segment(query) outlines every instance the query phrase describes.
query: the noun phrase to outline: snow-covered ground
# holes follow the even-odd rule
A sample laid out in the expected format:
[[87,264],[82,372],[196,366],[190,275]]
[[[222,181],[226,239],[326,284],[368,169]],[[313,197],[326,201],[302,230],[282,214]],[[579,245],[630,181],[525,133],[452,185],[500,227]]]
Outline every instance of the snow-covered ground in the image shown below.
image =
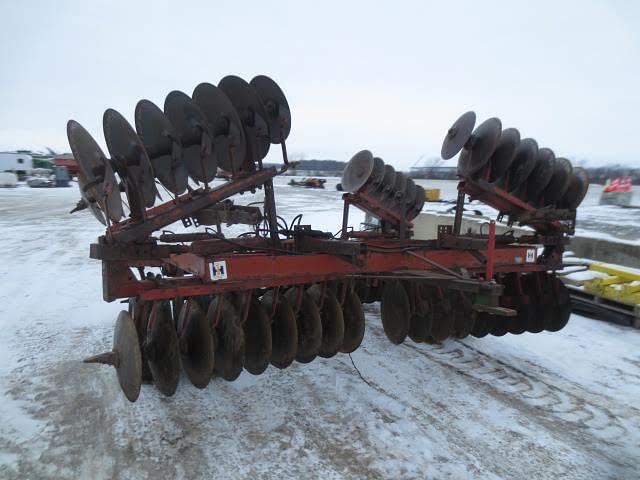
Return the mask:
[[[436,346],[407,342],[399,347],[389,343],[382,332],[377,306],[367,306],[367,330],[362,347],[351,355],[365,382],[345,354],[280,371],[272,367],[258,378],[245,373],[233,384],[218,379],[202,392],[183,379],[175,397],[165,398],[151,386],[145,386],[137,403],[126,402],[111,368],[80,363],[81,358],[110,348],[113,324],[121,305],[101,302],[100,262],[88,259],[89,244],[101,233],[101,226],[86,212],[68,215],[78,196],[76,189],[31,189],[24,187],[0,192],[0,478],[377,478],[492,479],[501,478],[636,479],[640,469],[640,331],[575,316],[562,332],[451,341]],[[278,178],[276,188],[279,212],[288,219],[304,212],[304,222],[336,232],[340,227],[340,193],[333,190],[337,179],[330,179],[324,192],[286,187],[287,178]],[[579,220],[591,218],[599,209],[588,198]],[[598,222],[620,223],[620,216],[602,214]],[[631,228],[640,229],[638,218],[623,210]],[[256,198],[246,195],[240,201],[246,204]],[[354,225],[363,218],[353,214]]]

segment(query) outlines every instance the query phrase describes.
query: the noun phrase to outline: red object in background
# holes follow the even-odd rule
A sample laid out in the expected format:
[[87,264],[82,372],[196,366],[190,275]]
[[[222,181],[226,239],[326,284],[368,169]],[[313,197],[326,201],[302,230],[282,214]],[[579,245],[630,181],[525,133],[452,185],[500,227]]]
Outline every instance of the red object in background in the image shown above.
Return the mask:
[[60,158],[54,158],[53,161],[54,166],[63,166],[67,167],[67,169],[70,175],[76,175],[79,171],[79,167],[77,161],[72,157],[62,157]]
[[617,177],[611,181],[607,181],[607,183],[604,187],[604,192],[619,192],[630,191],[632,187],[632,179],[629,175],[625,177]]

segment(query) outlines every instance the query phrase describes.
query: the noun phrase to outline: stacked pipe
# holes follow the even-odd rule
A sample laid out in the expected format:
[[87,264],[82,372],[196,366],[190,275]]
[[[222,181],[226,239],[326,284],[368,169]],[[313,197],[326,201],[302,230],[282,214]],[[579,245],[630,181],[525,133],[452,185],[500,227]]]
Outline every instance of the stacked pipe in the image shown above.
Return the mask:
[[368,150],[362,150],[352,157],[343,171],[342,180],[342,186],[344,190],[353,194],[361,194],[363,198],[372,199],[379,204],[400,216],[404,216],[408,220],[415,218],[422,209],[425,201],[425,193],[424,189],[403,173],[395,170],[391,165],[385,164],[381,158],[375,156]]
[[103,118],[104,135],[111,158],[107,158],[91,135],[77,121],[71,120],[66,124],[69,143],[80,170],[78,179],[82,198],[75,210],[88,208],[101,223],[118,222],[124,215],[120,191],[125,191],[131,218],[144,219],[145,209],[153,206],[156,198],[160,197],[155,179],[170,196],[178,197],[188,189],[188,178],[207,187],[221,168],[225,175],[233,177],[259,168],[271,145],[283,143],[290,133],[291,117],[288,103],[280,87],[271,78],[261,75],[248,82],[236,76],[226,76],[216,85],[201,82],[194,90],[192,96],[176,90],[167,94],[163,110],[148,100],[141,100],[135,107],[135,130],[119,112],[112,109],[105,111]]
[[557,157],[551,149],[539,146],[533,138],[522,139],[518,130],[514,128],[502,129],[502,122],[497,118],[489,118],[474,129],[476,117],[474,112],[465,112],[448,131],[442,146],[441,155],[443,159],[451,159],[460,151],[457,168],[459,177],[472,180],[485,180],[503,189],[534,207],[551,207],[559,209],[576,210],[586,195],[589,184],[588,174],[582,167],[573,167],[570,161],[562,157]]

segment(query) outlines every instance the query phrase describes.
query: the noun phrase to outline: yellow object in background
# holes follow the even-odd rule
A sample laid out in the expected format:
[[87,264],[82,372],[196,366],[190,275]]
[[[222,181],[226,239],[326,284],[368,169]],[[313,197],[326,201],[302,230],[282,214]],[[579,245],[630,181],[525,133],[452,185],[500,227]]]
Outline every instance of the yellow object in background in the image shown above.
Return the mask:
[[596,271],[607,274],[608,276],[585,281],[583,282],[584,290],[593,294],[614,299],[623,303],[634,305],[640,304],[640,275],[634,271],[630,271],[609,265],[597,263],[590,264],[590,269]]
[[425,189],[425,198],[427,202],[432,202],[439,201],[440,199],[440,189],[436,188],[432,188],[434,189]]

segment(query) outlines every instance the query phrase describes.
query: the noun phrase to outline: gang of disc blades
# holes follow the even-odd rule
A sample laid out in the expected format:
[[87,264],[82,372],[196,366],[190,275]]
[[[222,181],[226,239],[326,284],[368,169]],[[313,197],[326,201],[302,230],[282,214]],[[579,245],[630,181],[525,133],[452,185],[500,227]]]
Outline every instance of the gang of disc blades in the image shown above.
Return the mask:
[[535,167],[530,174],[527,181],[527,194],[530,199],[537,199],[538,195],[544,190],[550,181],[554,172],[555,158],[554,152],[550,148],[542,147],[544,148],[539,148]]
[[213,151],[213,142],[207,117],[193,100],[182,91],[171,91],[165,99],[164,111],[177,132],[182,148],[182,158],[189,176],[199,182],[211,182],[217,173],[216,158]]
[[213,138],[214,146],[213,150],[216,157],[218,167],[228,172],[238,171],[245,157],[246,142],[242,123],[235,108],[225,93],[217,87],[209,83],[201,83],[194,89],[193,100],[201,109],[207,118]]
[[[242,371],[244,363],[245,351],[245,345],[244,332],[240,324],[240,316],[237,310],[226,295],[218,294],[210,303],[207,312],[207,319],[209,324],[214,331],[214,340],[215,344],[214,349],[214,372],[222,377],[225,381],[233,381],[238,378]],[[222,303],[216,325],[216,319],[218,304],[221,300]]]
[[350,353],[356,350],[360,345],[363,339],[365,331],[365,317],[360,299],[356,293],[350,289],[347,293],[344,302],[342,306],[344,323],[344,337],[340,352],[345,353]]
[[257,298],[252,296],[246,321],[244,325],[245,345],[245,358],[244,367],[251,375],[258,375],[264,372],[267,368],[270,362],[272,354],[272,338],[271,323],[267,312]]
[[103,116],[103,126],[106,144],[119,174],[124,181],[129,204],[132,209],[135,204],[148,208],[153,206],[157,193],[154,178],[154,173],[146,151],[142,142],[133,128],[129,123],[120,113],[113,109],[107,109]]
[[114,331],[113,346],[113,350],[118,358],[115,366],[119,383],[122,390],[128,400],[132,402],[136,401],[140,392],[142,381],[142,360],[140,346],[136,329],[131,316],[127,311],[121,311],[118,315]]
[[343,171],[341,181],[343,190],[352,193],[357,193],[368,181],[374,169],[375,164],[373,154],[368,150],[362,150],[352,157]]
[[245,161],[255,163],[263,159],[267,154],[270,148],[271,140],[268,117],[267,113],[256,91],[251,85],[241,78],[236,76],[226,76],[219,82],[218,87],[226,94],[238,113],[244,129],[246,146]]
[[255,77],[250,81],[250,85],[255,89],[264,107],[267,114],[267,119],[269,124],[270,138],[271,143],[278,144],[287,139],[291,129],[291,114],[289,105],[283,92],[277,83],[270,78],[264,75],[260,75]]
[[344,335],[345,329],[344,318],[341,306],[335,294],[327,285],[324,289],[324,299],[323,296],[323,289],[321,285],[315,284],[306,290],[319,307],[322,325],[322,341],[318,356],[325,358],[329,358],[336,355],[344,342]]
[[82,194],[86,196],[88,200],[97,202],[104,213],[112,221],[117,222],[122,218],[123,214],[122,202],[120,197],[118,185],[111,165],[97,143],[84,127],[74,120],[70,120],[67,124],[67,135],[72,152],[86,183],[80,186]]
[[136,130],[146,150],[153,169],[154,173],[164,187],[175,195],[180,195],[187,189],[188,175],[182,159],[182,147],[176,130],[162,110],[156,105],[148,100],[140,100],[135,109],[135,120]]
[[168,302],[156,302],[151,310],[149,324],[144,342],[144,348],[145,356],[151,372],[154,384],[163,395],[172,396],[175,392],[179,383],[180,371],[180,349],[177,335],[171,315],[171,309]]
[[388,339],[394,344],[401,344],[406,338],[409,332],[410,324],[411,311],[409,298],[405,289],[401,283],[397,280],[391,280],[387,282],[383,288],[380,310],[382,323],[384,331]]
[[520,134],[518,130],[514,128],[507,128],[501,132],[500,140],[496,149],[489,159],[490,171],[489,181],[493,183],[503,177],[509,169],[514,159],[516,150],[520,142]]
[[443,142],[441,150],[441,157],[446,160],[453,158],[465,145],[472,134],[476,120],[476,114],[472,111],[468,111],[456,120],[452,126],[448,131]]
[[283,369],[291,365],[296,356],[298,343],[298,332],[295,314],[290,303],[285,295],[279,295],[278,301],[277,305],[273,306],[274,298],[274,294],[273,290],[269,290],[263,296],[261,300],[262,305],[269,314],[273,313],[271,328],[272,334],[272,345],[271,364],[280,369]]
[[[285,294],[290,304],[293,306],[300,300],[300,307],[295,315],[297,324],[298,334],[298,343],[296,357],[296,361],[303,363],[308,363],[315,359],[319,352],[322,342],[322,323],[319,309],[310,294],[303,289],[295,287],[287,290]],[[297,295],[302,295],[301,299]]]
[[505,188],[510,192],[514,192],[524,185],[531,172],[535,167],[537,158],[538,146],[536,141],[530,138],[522,139],[516,150],[509,172],[509,184]]
[[498,145],[501,133],[501,121],[497,118],[493,117],[488,119],[479,125],[473,132],[469,141],[463,149],[459,156],[457,170],[462,177],[473,178],[477,173],[481,171],[486,164]]
[[561,157],[556,157],[552,176],[550,181],[545,189],[544,198],[546,204],[552,205],[559,201],[564,195],[568,188],[572,172],[572,165],[568,159]]
[[180,310],[178,324],[178,329],[180,336],[181,363],[189,380],[196,388],[205,389],[211,378],[214,367],[214,342],[210,326],[205,313],[197,301],[190,298]]

